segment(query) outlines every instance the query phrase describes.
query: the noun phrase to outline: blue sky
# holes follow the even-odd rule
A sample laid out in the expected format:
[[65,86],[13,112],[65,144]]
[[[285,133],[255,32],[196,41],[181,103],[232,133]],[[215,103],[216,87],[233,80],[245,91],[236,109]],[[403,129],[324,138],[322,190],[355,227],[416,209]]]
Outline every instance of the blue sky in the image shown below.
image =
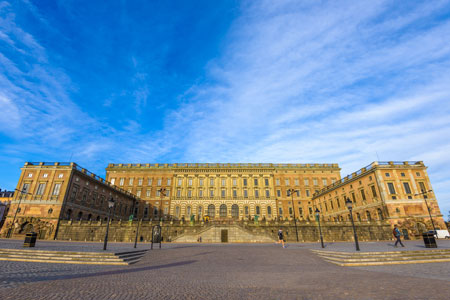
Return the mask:
[[450,210],[450,1],[270,1],[0,1],[0,188],[14,189],[24,161],[74,161],[103,177],[108,162],[257,162],[340,163],[343,176],[377,160],[423,160],[426,164],[443,213]]

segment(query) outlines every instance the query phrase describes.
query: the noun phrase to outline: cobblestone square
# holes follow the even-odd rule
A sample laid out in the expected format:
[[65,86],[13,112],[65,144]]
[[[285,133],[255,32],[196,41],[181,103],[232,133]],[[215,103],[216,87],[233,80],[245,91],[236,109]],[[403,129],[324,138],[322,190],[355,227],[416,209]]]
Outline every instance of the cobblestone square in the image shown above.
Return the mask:
[[[139,263],[128,266],[103,266],[12,262],[4,261],[0,262],[0,299],[7,299],[447,299],[450,292],[450,263],[439,263],[350,268],[337,266],[323,260],[310,251],[317,244],[289,244],[285,250],[280,245],[268,244],[163,244],[162,249],[156,249],[147,253]],[[362,243],[362,249],[389,247],[389,242]],[[353,247],[352,243],[341,243],[335,248],[346,249]],[[102,246],[98,243],[90,243],[85,248]],[[72,243],[59,244],[67,249]],[[74,248],[81,248],[80,243],[73,243]]]

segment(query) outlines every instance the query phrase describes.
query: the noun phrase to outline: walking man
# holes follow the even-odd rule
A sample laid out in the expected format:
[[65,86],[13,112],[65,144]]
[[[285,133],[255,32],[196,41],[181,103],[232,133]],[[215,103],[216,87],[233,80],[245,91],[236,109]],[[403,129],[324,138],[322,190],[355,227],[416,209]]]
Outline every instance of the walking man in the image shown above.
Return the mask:
[[399,242],[401,246],[404,247],[405,247],[402,242],[401,239],[401,233],[397,226],[397,224],[394,225],[393,234],[396,239],[396,243],[395,241],[394,247],[397,247],[397,245]]
[[284,243],[284,238],[283,233],[281,227],[278,232],[278,237],[279,239],[277,243],[275,244],[279,244],[281,243],[283,248],[287,248],[286,247]]

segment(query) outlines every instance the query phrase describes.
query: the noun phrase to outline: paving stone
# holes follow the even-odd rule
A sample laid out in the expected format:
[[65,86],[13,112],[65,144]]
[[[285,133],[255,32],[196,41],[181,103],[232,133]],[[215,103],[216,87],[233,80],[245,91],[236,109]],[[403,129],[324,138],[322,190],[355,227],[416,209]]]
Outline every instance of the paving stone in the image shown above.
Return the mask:
[[[0,299],[208,299],[402,299],[447,299],[450,293],[449,274],[450,264],[442,264],[438,263],[402,266],[349,268],[333,265],[323,260],[308,249],[316,245],[298,244],[290,244],[286,250],[275,244],[163,244],[163,248],[150,251],[136,264],[129,266],[104,266],[8,262],[1,262],[0,275]],[[386,243],[376,244],[372,248],[386,247]],[[352,247],[350,243],[340,245],[341,248]]]

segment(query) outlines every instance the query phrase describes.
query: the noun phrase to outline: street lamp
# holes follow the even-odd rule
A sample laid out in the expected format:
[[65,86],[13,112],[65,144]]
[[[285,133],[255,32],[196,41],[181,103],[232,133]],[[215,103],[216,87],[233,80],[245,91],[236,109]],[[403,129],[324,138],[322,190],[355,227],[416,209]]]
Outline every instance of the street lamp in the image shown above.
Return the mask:
[[9,238],[12,236],[14,223],[17,215],[20,210],[20,206],[23,196],[23,194],[30,194],[26,192],[26,188],[24,186],[22,190],[14,189],[20,193],[19,200],[14,216],[10,227],[7,234],[7,238]]
[[323,238],[321,229],[320,218],[320,212],[318,208],[316,208],[315,212],[316,218],[318,222],[319,227],[320,239],[321,243],[321,247],[324,248]]
[[354,234],[354,238],[355,242],[356,251],[360,251],[358,240],[353,218],[352,213],[352,202],[347,196],[345,203],[347,207],[348,208],[350,213],[350,217],[352,224]]
[[107,247],[108,235],[109,229],[109,225],[111,217],[112,208],[113,208],[115,203],[113,198],[112,196],[110,200],[108,200],[108,205],[109,211],[107,225],[104,241],[103,251],[104,249],[105,251]]
[[165,197],[166,196],[165,191],[166,193],[166,189],[164,188],[162,188],[158,190],[160,194],[160,210],[159,208],[160,222],[162,219],[162,207],[163,197]]
[[427,194],[430,192],[432,192],[432,190],[425,191],[421,190],[421,193],[415,194],[415,196],[424,195],[424,200],[426,204],[430,219],[433,227],[434,233],[434,234],[438,234],[437,233],[432,217],[431,212],[431,210],[428,204],[426,198],[427,200]]
[[295,211],[295,207],[293,198],[294,192],[297,192],[293,189],[288,189],[287,192],[288,197],[290,195],[292,200],[293,210],[294,221],[296,233],[296,238],[297,242],[299,242],[298,233],[297,225],[296,220]]

